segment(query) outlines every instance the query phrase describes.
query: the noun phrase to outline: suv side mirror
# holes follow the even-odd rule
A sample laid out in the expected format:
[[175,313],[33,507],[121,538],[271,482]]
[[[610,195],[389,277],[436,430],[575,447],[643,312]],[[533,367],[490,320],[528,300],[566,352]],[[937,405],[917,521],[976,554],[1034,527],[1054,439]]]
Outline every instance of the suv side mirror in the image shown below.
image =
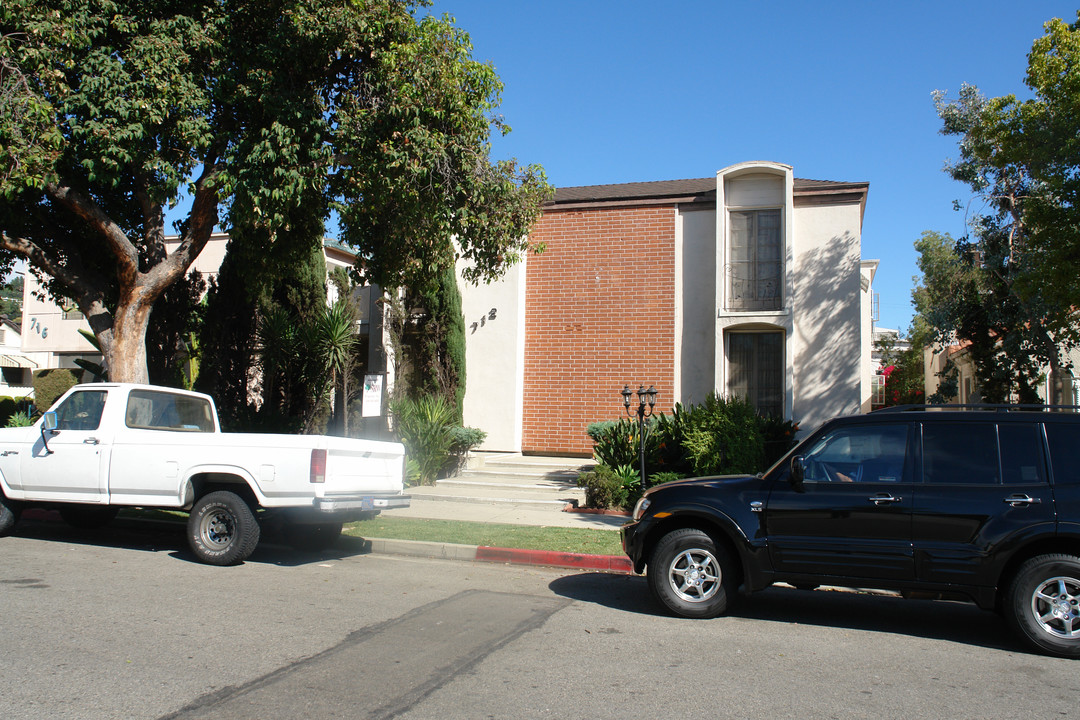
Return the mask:
[[803,486],[803,482],[805,475],[805,458],[801,455],[796,455],[791,458],[790,467],[790,483],[796,491],[801,491]]

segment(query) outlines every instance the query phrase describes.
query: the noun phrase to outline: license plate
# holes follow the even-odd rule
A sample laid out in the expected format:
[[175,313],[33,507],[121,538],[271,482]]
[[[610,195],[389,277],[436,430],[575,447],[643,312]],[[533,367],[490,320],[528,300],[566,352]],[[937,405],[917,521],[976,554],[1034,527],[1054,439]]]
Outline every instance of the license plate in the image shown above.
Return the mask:
[[364,510],[370,510],[374,509],[374,500],[373,496],[363,496],[361,502],[362,502],[361,509]]

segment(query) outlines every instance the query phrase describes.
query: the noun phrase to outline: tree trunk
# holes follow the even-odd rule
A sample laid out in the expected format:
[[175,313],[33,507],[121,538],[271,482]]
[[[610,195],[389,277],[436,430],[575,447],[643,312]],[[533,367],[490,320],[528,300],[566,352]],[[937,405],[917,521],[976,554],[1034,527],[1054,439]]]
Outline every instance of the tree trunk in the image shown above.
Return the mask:
[[138,303],[124,303],[119,306],[113,317],[112,328],[103,336],[99,334],[109,380],[115,382],[149,383],[145,338],[146,332],[151,312],[151,306]]

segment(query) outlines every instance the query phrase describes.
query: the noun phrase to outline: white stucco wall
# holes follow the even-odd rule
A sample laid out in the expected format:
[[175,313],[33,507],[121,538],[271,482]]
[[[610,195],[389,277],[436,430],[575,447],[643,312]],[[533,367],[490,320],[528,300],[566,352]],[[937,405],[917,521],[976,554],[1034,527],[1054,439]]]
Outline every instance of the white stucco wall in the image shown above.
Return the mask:
[[714,389],[716,314],[715,302],[717,278],[716,267],[716,210],[681,210],[677,217],[676,248],[676,324],[676,384],[675,399],[685,405],[701,403]]
[[873,390],[873,377],[877,369],[873,356],[873,280],[879,264],[879,260],[861,260],[860,265],[860,282],[861,286],[860,299],[861,326],[860,345],[860,403],[862,412],[870,412]]
[[792,308],[794,322],[790,348],[794,362],[794,393],[792,415],[805,431],[810,431],[831,417],[860,412],[862,400],[862,317],[860,258],[860,208],[858,204],[801,207],[795,209],[792,274],[794,285]]
[[476,286],[464,284],[459,275],[466,329],[466,390],[463,402],[464,425],[487,431],[487,436],[480,450],[520,452],[522,443],[525,339],[525,259],[509,270],[498,282]]

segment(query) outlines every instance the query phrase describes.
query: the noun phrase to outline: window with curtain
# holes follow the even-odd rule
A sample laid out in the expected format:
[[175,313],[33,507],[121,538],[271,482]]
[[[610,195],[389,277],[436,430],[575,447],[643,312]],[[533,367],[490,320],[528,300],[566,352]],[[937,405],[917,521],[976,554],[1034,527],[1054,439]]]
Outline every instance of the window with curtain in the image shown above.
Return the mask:
[[784,348],[783,333],[777,332],[757,333],[733,332],[728,334],[728,396],[747,399],[762,415],[784,417]]
[[734,211],[729,214],[730,238],[728,271],[729,287],[728,307],[732,310],[778,310],[782,308],[781,216],[780,209],[766,210]]

